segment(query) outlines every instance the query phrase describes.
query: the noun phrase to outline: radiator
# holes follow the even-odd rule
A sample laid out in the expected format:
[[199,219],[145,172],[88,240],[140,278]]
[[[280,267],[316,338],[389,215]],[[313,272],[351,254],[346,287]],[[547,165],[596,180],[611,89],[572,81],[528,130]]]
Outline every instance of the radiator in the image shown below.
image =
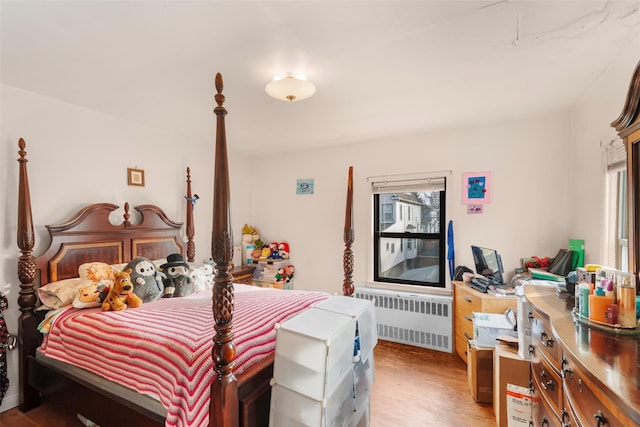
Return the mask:
[[453,352],[452,321],[452,298],[447,296],[427,295],[409,293],[362,287],[356,287],[354,294],[356,298],[371,300],[375,301],[378,337],[381,339],[451,353]]

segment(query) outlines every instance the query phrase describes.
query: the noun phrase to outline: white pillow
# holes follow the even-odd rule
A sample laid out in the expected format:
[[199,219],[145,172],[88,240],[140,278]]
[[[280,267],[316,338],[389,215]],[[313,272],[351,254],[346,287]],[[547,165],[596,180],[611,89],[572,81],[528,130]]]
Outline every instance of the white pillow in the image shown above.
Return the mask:
[[81,283],[81,279],[77,277],[49,283],[37,289],[38,295],[42,303],[46,306],[55,309],[61,308],[71,304],[78,293],[78,289]]

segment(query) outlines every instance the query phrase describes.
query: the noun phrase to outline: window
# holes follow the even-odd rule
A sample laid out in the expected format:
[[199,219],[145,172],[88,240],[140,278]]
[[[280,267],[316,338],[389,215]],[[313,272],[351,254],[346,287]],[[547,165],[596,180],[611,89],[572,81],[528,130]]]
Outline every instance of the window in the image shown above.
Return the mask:
[[[445,209],[446,181],[444,177],[423,177],[415,179],[385,177],[371,178],[374,209],[374,227],[373,246],[374,250],[373,275],[374,280],[380,282],[439,287],[445,287],[446,257],[445,252],[446,242]],[[398,213],[398,221],[388,221],[388,211],[405,212],[404,216]],[[394,251],[396,243],[401,250]],[[391,251],[385,250],[391,247]]]
[[605,145],[606,172],[605,177],[605,204],[606,208],[605,217],[605,264],[623,271],[628,271],[628,231],[627,214],[628,210],[627,197],[626,151],[621,139],[616,139]]
[[391,202],[387,204],[383,204],[381,210],[382,208],[382,219],[383,223],[391,223],[395,222],[395,215],[394,206]]

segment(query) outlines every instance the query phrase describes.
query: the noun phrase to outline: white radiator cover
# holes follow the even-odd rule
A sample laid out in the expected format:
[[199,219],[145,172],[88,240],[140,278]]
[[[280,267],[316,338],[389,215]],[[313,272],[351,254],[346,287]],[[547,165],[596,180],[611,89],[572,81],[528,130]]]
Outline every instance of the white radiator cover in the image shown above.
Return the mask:
[[379,339],[411,345],[451,353],[453,352],[453,321],[452,298],[448,296],[417,294],[356,286],[354,294],[356,298],[371,300],[375,301],[378,335]]

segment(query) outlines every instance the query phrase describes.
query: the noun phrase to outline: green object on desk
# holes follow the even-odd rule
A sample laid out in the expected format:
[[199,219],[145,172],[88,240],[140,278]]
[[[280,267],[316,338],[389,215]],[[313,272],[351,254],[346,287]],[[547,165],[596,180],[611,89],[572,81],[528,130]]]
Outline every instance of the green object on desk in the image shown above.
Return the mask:
[[584,239],[569,239],[569,250],[577,252],[578,256],[577,261],[575,268],[584,267],[584,261],[585,249],[584,245],[585,243]]
[[565,278],[561,276],[554,274],[550,273],[545,270],[533,268],[530,268],[529,271],[531,275],[532,279],[547,280],[557,282],[565,282]]

